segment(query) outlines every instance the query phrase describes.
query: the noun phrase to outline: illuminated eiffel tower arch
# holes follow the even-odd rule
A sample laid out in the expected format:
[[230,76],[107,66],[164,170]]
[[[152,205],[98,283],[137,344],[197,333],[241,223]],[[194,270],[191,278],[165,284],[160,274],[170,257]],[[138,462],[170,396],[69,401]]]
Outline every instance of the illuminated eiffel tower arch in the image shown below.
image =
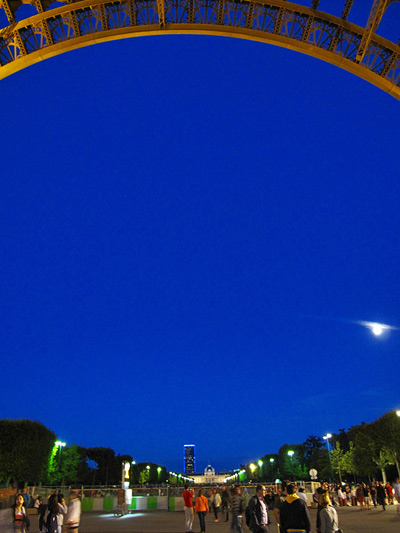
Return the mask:
[[[53,0],[0,0],[0,7],[4,10],[8,20],[8,26],[0,30],[0,79],[46,58],[87,45],[117,39],[136,36],[172,34],[197,34],[220,35],[255,40],[284,47],[316,57],[353,73],[400,99],[400,46],[376,34],[380,22],[389,4],[399,0],[342,0],[341,14],[335,15],[319,11],[319,0],[309,0],[309,7],[283,0],[72,0],[57,3],[55,9]],[[353,2],[361,2],[368,5],[369,16],[364,28],[348,21]],[[30,4],[37,14],[20,21],[16,21],[16,12],[22,3]]]

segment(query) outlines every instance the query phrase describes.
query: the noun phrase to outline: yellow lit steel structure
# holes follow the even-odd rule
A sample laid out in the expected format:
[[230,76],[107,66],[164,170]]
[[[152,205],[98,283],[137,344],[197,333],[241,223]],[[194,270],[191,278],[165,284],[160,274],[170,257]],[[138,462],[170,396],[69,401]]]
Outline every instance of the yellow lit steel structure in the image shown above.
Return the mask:
[[[376,34],[380,22],[390,4],[399,0],[344,0],[341,16],[335,16],[318,10],[319,0],[310,0],[310,7],[283,0],[67,0],[53,10],[51,0],[0,0],[0,8],[4,9],[9,22],[8,26],[0,30],[0,79],[39,61],[76,48],[105,41],[137,36],[175,34],[198,34],[219,35],[254,40],[280,46],[316,57],[353,73],[400,99],[400,46]],[[348,18],[355,1],[359,1],[369,5],[369,17],[364,27],[351,23]],[[38,14],[17,22],[14,15],[22,3],[30,3],[36,10]]]

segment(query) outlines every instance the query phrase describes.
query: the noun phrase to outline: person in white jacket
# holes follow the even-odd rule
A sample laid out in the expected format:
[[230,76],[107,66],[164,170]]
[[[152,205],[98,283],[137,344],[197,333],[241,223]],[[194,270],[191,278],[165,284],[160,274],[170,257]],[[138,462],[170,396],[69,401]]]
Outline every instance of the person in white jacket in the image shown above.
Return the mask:
[[62,533],[63,530],[64,518],[66,515],[68,510],[65,499],[63,494],[59,493],[58,496],[58,510],[57,517],[58,529],[58,533]]
[[65,523],[68,528],[68,531],[72,533],[78,533],[79,523],[80,525],[81,509],[81,502],[78,496],[78,490],[71,490],[69,498],[68,509],[66,517]]

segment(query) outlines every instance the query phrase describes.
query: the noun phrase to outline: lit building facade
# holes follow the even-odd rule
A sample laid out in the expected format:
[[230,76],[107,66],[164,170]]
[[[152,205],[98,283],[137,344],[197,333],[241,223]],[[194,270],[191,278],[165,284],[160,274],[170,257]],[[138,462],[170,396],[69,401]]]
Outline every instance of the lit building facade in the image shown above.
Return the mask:
[[186,444],[188,445],[184,445],[184,473],[188,475],[191,475],[195,473],[196,469],[195,446],[196,445],[190,444]]
[[228,474],[216,474],[215,469],[209,464],[205,469],[203,474],[197,474],[193,475],[193,481],[195,485],[221,485],[227,482]]

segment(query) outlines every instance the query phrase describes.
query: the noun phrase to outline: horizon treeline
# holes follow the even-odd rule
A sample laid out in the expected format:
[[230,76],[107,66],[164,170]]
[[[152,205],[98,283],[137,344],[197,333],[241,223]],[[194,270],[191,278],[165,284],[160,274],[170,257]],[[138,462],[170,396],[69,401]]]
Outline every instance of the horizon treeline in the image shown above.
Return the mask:
[[[99,447],[85,448],[76,444],[60,446],[54,433],[39,422],[27,420],[13,420],[1,419],[0,424],[0,483],[7,486],[42,485],[120,485],[122,478],[123,463],[130,462],[130,484],[165,483],[169,477],[166,467],[152,462],[134,464],[130,454],[118,455],[110,448]],[[400,455],[400,418],[395,411],[390,411],[371,423],[362,423],[347,430],[341,428],[327,440],[311,435],[301,444],[283,444],[277,453],[267,453],[257,462],[239,466],[246,471],[247,480],[273,482],[278,479],[310,480],[310,470],[316,470],[318,480],[329,480],[343,482],[378,479],[385,482],[400,477],[399,461]]]

